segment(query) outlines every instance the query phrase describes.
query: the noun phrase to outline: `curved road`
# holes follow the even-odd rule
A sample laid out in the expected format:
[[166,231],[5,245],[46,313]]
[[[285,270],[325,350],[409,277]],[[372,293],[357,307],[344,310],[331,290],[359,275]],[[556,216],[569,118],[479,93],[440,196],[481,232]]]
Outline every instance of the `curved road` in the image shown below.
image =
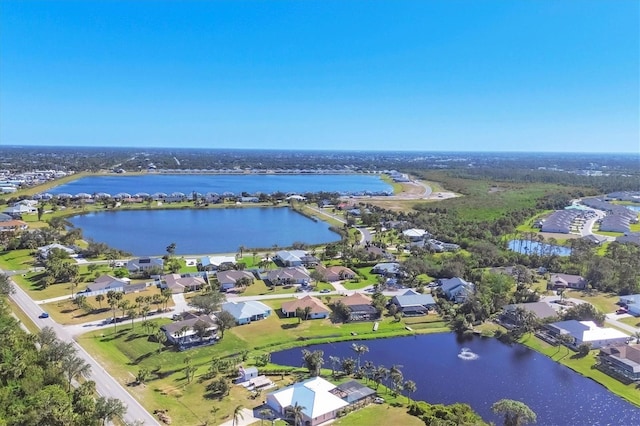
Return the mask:
[[[15,292],[11,297],[32,321],[40,328],[48,326],[54,330],[58,338],[63,341],[72,343],[77,350],[77,355],[85,360],[91,367],[91,373],[86,377],[96,382],[96,390],[102,396],[120,399],[127,407],[127,411],[123,419],[128,423],[142,422],[145,425],[159,425],[155,418],[143,408],[141,404],[130,394],[111,376],[104,370],[102,366],[77,343],[69,332],[62,326],[51,319],[42,319],[38,317],[43,311],[19,286],[14,283]],[[4,272],[0,269],[0,273]]]

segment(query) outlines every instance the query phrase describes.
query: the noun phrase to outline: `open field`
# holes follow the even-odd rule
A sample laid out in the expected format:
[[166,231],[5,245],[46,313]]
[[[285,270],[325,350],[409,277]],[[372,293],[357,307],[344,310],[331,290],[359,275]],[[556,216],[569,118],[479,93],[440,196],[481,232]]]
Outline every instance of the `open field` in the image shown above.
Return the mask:
[[34,251],[27,249],[20,250],[6,251],[0,253],[0,269],[7,270],[25,270],[34,267],[34,260],[32,254],[30,254]]
[[[42,309],[48,313],[57,322],[63,325],[80,324],[87,322],[99,321],[108,318],[113,317],[113,312],[108,305],[105,299],[102,303],[102,308],[95,299],[95,296],[89,296],[86,301],[93,309],[86,311],[80,308],[70,299],[56,302],[52,302],[41,305]],[[155,294],[160,294],[160,290],[154,286],[149,286],[146,290],[134,293],[126,294],[122,300],[128,300],[132,306],[135,304],[135,299],[139,296],[152,296]],[[166,306],[170,308],[174,306],[173,300],[169,299]],[[116,309],[116,316],[123,316],[122,309]],[[152,312],[155,312],[156,305],[151,305]],[[150,318],[154,317],[150,314]]]

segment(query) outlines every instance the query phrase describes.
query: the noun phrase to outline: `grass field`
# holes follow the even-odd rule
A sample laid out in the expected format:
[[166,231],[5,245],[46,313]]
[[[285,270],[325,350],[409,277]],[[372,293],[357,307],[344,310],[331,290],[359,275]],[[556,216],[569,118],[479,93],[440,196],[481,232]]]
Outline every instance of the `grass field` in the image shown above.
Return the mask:
[[634,327],[640,327],[640,318],[631,316],[631,317],[620,318],[616,320],[620,322],[621,322]]
[[40,328],[31,320],[29,316],[25,314],[23,310],[10,298],[7,298],[8,303],[11,310],[16,316],[21,323],[25,326],[30,333],[36,333],[40,331]]
[[[92,308],[89,312],[78,307],[71,299],[43,304],[41,306],[55,321],[63,325],[79,324],[83,323],[96,321],[112,317],[113,313],[106,301],[103,301],[101,308],[94,296],[89,296],[86,301]],[[135,299],[139,296],[152,296],[155,294],[160,294],[160,290],[154,286],[150,286],[144,291],[127,294],[123,298],[123,300],[128,300],[132,305],[135,304]],[[175,306],[173,300],[168,299],[167,307]],[[118,309],[116,313],[117,316],[123,316],[122,310]],[[151,305],[151,308],[154,312],[156,305]]]
[[620,300],[618,295],[611,293],[605,293],[594,291],[585,292],[573,290],[567,292],[567,296],[571,298],[572,297],[587,301],[593,305],[599,310],[604,313],[609,313],[614,312],[620,307],[615,304]]
[[25,270],[34,267],[34,260],[32,254],[30,254],[34,251],[27,249],[20,250],[6,251],[0,253],[0,269],[7,270]]

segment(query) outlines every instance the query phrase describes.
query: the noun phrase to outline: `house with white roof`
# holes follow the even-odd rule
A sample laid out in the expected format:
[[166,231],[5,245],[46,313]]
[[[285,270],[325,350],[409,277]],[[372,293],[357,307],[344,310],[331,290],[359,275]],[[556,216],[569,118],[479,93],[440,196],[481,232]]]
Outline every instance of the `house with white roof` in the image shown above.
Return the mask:
[[349,403],[332,393],[336,386],[329,382],[319,377],[315,377],[268,394],[266,400],[267,405],[284,418],[286,418],[288,407],[298,406],[303,407],[302,412],[302,424],[311,426],[315,426],[336,418],[340,410],[349,405]]
[[411,241],[419,241],[424,239],[425,235],[428,235],[428,233],[425,229],[411,228],[406,230],[402,232],[403,235]]
[[545,328],[552,336],[569,335],[573,338],[573,342],[571,346],[576,347],[583,343],[589,343],[594,350],[606,346],[626,343],[629,338],[629,336],[619,330],[611,328],[603,328],[598,326],[592,321],[585,321],[569,320],[548,324]]
[[243,302],[227,302],[221,305],[221,310],[229,313],[234,317],[236,324],[241,325],[266,318],[271,314],[271,308],[263,303],[258,301],[245,301]]
[[318,265],[319,259],[311,255],[305,250],[282,250],[275,253],[273,257],[274,262],[275,262],[281,266],[287,267],[308,266],[306,267]]
[[38,248],[38,257],[43,260],[47,259],[51,250],[56,249],[61,250],[65,252],[70,256],[75,255],[75,250],[71,248],[57,243],[47,245]]
[[200,269],[207,271],[212,271],[217,270],[223,265],[227,265],[231,266],[236,264],[236,260],[234,256],[207,256],[200,259],[199,265]]
[[126,267],[128,271],[133,273],[138,272],[146,271],[155,268],[159,268],[161,271],[164,267],[164,262],[162,258],[140,258],[132,259],[128,261]]

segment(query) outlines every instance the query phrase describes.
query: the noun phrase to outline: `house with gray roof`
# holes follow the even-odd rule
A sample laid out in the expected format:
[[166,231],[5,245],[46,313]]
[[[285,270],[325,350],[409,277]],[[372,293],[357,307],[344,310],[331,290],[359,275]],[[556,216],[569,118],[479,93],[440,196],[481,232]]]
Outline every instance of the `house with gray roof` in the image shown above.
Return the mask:
[[629,381],[640,382],[640,345],[636,344],[619,344],[621,345],[608,346],[600,349],[598,356],[600,367],[605,369],[611,375],[617,378],[621,377]]
[[287,267],[305,266],[306,267],[314,266],[319,264],[319,259],[314,256],[310,255],[307,251],[303,250],[282,250],[277,252],[273,257],[274,262],[280,266]]
[[372,269],[370,273],[381,275],[388,277],[396,277],[402,275],[400,268],[400,264],[396,262],[385,262],[376,264]]
[[410,289],[404,293],[393,297],[391,303],[396,305],[398,308],[398,312],[401,312],[405,316],[413,316],[426,315],[430,309],[435,308],[436,302],[430,294],[422,294]]
[[[207,342],[211,343],[218,339],[217,331],[218,327],[215,318],[205,314],[199,315],[189,313],[185,313],[182,320],[161,326],[160,328],[165,334],[169,343],[183,347]],[[198,330],[202,325],[207,333],[201,338],[197,334]]]
[[231,289],[235,288],[237,282],[244,278],[253,282],[254,280],[254,276],[250,271],[230,269],[229,270],[219,271],[216,272],[216,277],[220,286],[220,291],[227,291]]
[[132,259],[128,261],[126,267],[129,272],[133,273],[146,271],[155,268],[164,269],[164,262],[162,258],[157,258],[145,257],[141,258]]
[[160,288],[162,289],[169,288],[173,294],[199,290],[206,286],[206,282],[204,278],[199,276],[192,276],[188,275],[182,276],[178,273],[163,275],[160,279]]
[[124,291],[125,286],[129,285],[129,280],[122,278],[117,278],[110,275],[105,274],[95,279],[94,283],[89,283],[85,291],[88,292],[93,292],[113,290],[116,291]]
[[271,315],[272,311],[270,307],[259,301],[245,301],[241,302],[227,302],[221,305],[221,310],[229,313],[234,317],[236,324],[241,325],[246,324],[263,319]]
[[523,309],[524,311],[531,312],[538,320],[543,320],[557,317],[558,313],[546,302],[534,302],[530,303],[510,304],[504,306],[500,319],[505,324],[510,324],[518,327],[520,320],[517,314],[517,309]]
[[274,270],[268,271],[265,278],[273,285],[284,285],[307,284],[311,281],[310,275],[306,268],[302,266],[295,267],[287,267]]
[[468,282],[461,278],[457,277],[452,277],[454,278],[440,279],[437,281],[442,291],[448,300],[455,301],[457,304],[465,301],[467,296],[475,292],[475,284]]
[[553,290],[564,289],[585,289],[587,286],[587,281],[582,276],[569,274],[555,273],[551,275],[548,284],[548,288]]
[[630,243],[638,245],[640,245],[640,232],[635,232],[637,233],[627,233],[626,235],[619,237],[616,238],[616,241],[622,243]]
[[62,245],[57,243],[47,245],[38,248],[38,257],[43,260],[46,260],[48,257],[50,252],[55,249],[64,251],[70,256],[75,255],[75,251],[73,248]]

